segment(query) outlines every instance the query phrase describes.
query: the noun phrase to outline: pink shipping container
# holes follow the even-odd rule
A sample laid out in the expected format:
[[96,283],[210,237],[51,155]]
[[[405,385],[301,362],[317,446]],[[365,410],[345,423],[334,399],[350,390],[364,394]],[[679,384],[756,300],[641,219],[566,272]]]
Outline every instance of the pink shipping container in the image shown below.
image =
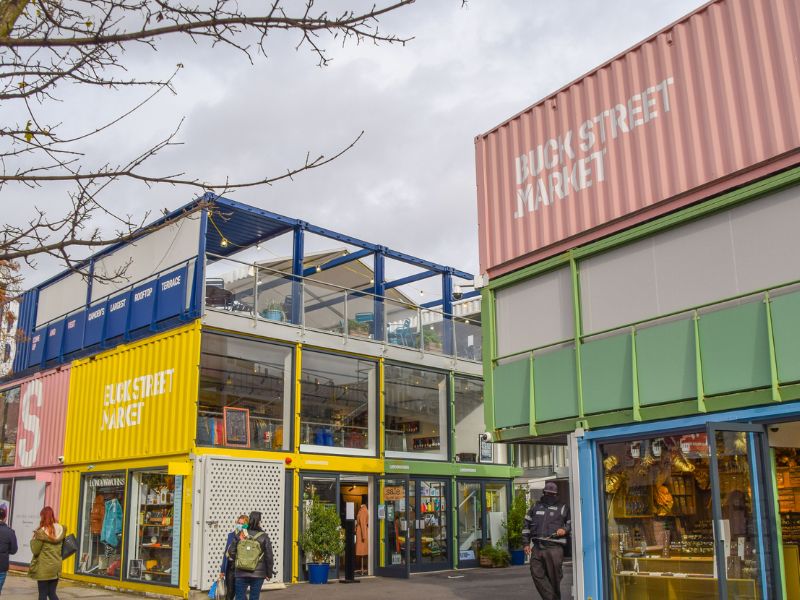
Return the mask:
[[717,0],[704,6],[476,139],[476,153],[481,271],[492,278],[800,163],[800,4],[795,0]]
[[18,403],[8,404],[7,415],[16,418],[17,431],[14,451],[13,466],[0,467],[0,504],[5,503],[10,510],[10,524],[16,530],[20,548],[19,553],[12,558],[15,563],[28,564],[30,557],[29,541],[33,529],[38,525],[38,513],[44,505],[52,506],[58,515],[60,506],[61,482],[63,468],[60,459],[64,452],[65,427],[70,377],[70,366],[64,366],[4,386],[3,392],[19,387]]

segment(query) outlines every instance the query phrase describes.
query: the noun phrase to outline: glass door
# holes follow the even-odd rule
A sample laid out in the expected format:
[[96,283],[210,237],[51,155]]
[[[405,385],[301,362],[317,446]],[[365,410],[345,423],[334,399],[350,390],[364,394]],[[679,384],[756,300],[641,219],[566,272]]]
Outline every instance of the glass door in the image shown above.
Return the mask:
[[484,520],[482,500],[482,482],[475,482],[459,481],[457,485],[458,533],[458,564],[460,568],[475,567],[479,565],[479,553],[483,543]]
[[450,568],[450,555],[448,539],[449,480],[440,480],[420,479],[411,481],[410,497],[413,501],[409,515],[415,526],[414,544],[411,550],[411,565],[413,571],[440,570]]
[[706,426],[710,451],[710,465],[715,552],[715,570],[719,583],[720,598],[752,598],[758,600],[766,600],[779,597],[776,591],[776,554],[773,548],[775,540],[770,534],[774,529],[775,519],[771,488],[767,483],[766,467],[769,463],[765,432],[763,426],[732,423],[710,423]]
[[[338,475],[319,475],[302,473],[301,478],[301,490],[302,498],[300,520],[301,532],[308,526],[308,513],[312,500],[316,500],[327,506],[338,509],[339,503],[339,480]],[[338,580],[338,557],[332,555],[329,559],[330,566],[329,573],[329,580]],[[301,549],[300,556],[301,569],[300,575],[303,580],[308,580],[308,566],[309,560]]]
[[376,506],[377,521],[375,545],[378,550],[377,557],[376,574],[380,576],[408,578],[410,571],[410,557],[414,528],[409,516],[409,479],[393,476],[378,478],[377,508]]

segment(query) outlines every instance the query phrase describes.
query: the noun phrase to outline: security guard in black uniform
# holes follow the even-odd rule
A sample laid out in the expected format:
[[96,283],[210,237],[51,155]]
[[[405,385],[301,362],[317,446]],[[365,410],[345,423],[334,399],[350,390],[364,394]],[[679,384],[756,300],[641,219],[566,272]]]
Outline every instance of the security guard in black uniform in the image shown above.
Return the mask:
[[[571,531],[570,509],[558,500],[558,488],[554,482],[548,481],[545,485],[541,499],[531,507],[526,515],[522,534],[526,554],[530,554],[530,570],[535,585],[543,600],[561,600],[560,583],[563,575],[562,566],[564,555],[565,538]],[[557,538],[561,543],[556,542]]]

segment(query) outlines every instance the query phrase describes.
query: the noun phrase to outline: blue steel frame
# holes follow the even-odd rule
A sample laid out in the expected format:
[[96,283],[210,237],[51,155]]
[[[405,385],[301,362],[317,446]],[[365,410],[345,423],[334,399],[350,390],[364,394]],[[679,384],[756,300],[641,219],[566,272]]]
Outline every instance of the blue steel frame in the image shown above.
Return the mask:
[[[770,424],[783,421],[800,420],[800,402],[789,402],[773,406],[729,411],[601,429],[586,432],[578,441],[578,460],[580,467],[581,520],[583,531],[583,572],[585,596],[600,600],[607,598],[607,572],[605,545],[605,514],[601,508],[605,502],[601,495],[603,486],[599,445],[606,442],[683,433],[689,431],[705,431],[708,423]],[[780,591],[780,567],[772,566],[775,577],[774,586]],[[763,491],[766,501],[771,501],[771,487]],[[762,467],[767,470],[770,465],[766,464]],[[773,551],[772,556],[776,557],[777,553]],[[754,488],[754,494],[760,491]]]
[[[188,310],[176,322],[170,321],[148,328],[151,332],[201,317],[203,310],[206,253],[224,256],[291,231],[293,235],[292,278],[293,299],[300,298],[301,278],[319,270],[326,270],[372,255],[374,262],[374,283],[370,291],[374,296],[374,339],[381,341],[385,337],[383,307],[386,290],[436,276],[441,276],[442,298],[422,305],[423,309],[441,305],[444,314],[444,349],[446,353],[453,353],[453,324],[452,320],[454,277],[471,281],[474,277],[469,273],[400,252],[322,227],[228,199],[211,193],[207,194],[173,211],[144,228],[143,233],[200,207],[200,237]],[[305,231],[360,248],[346,256],[338,257],[318,267],[304,268]],[[29,335],[35,330],[39,291],[73,272],[65,271],[42,283],[23,295],[20,308],[19,328]],[[108,247],[77,264],[75,269],[86,269],[89,276],[85,306],[87,310],[91,305],[92,277],[95,261],[124,247],[128,242],[123,242]],[[422,272],[388,282],[385,279],[387,258],[421,268]],[[21,343],[18,347],[14,362],[14,378],[30,370],[27,366],[29,353],[28,343]],[[208,227],[215,212],[227,219],[240,218],[240,225],[232,226],[230,222],[225,225],[224,244],[218,243],[217,236],[222,234],[217,225]],[[296,300],[292,302],[291,323],[302,325],[303,303]],[[127,327],[123,339],[127,341],[142,336],[142,331],[134,334]],[[118,342],[107,340],[104,332],[101,347],[106,348]],[[462,295],[464,299],[479,296],[478,291]],[[63,353],[59,353],[59,361],[65,360]],[[44,359],[39,368],[46,367]],[[108,298],[104,305],[108,312]]]

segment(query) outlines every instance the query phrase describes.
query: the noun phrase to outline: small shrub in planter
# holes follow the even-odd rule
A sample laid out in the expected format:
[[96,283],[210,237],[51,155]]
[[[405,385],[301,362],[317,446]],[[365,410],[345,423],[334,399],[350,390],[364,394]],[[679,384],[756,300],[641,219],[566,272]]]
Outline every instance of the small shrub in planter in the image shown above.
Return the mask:
[[480,554],[480,565],[483,567],[505,567],[509,566],[511,559],[509,552],[504,548],[499,545],[495,546],[490,544],[481,549]]
[[303,550],[310,559],[309,568],[310,575],[312,566],[321,565],[313,571],[324,571],[324,577],[322,573],[318,577],[309,578],[312,583],[326,583],[330,556],[337,556],[343,552],[344,545],[341,533],[341,523],[339,514],[335,507],[324,504],[317,498],[313,498],[308,511],[308,527],[302,532],[299,542]]
[[512,564],[519,565],[524,564],[524,553],[522,550],[523,545],[522,530],[524,526],[524,519],[528,509],[527,500],[524,491],[519,490],[516,494],[511,506],[505,523],[508,541],[508,545],[512,556]]

